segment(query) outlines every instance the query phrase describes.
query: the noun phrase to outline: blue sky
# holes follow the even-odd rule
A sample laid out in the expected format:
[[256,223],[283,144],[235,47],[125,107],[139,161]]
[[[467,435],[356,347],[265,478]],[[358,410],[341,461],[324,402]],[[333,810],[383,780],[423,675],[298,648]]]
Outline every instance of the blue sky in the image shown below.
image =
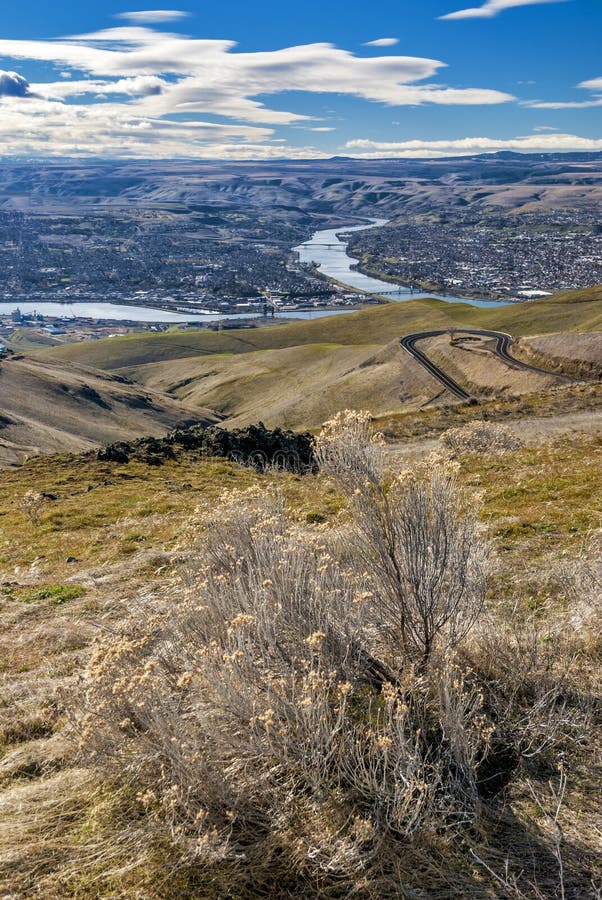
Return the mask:
[[4,10],[0,40],[0,156],[75,156],[261,159],[341,155],[418,157],[443,156],[507,149],[525,151],[602,150],[602,60],[599,53],[602,18],[601,0],[471,0],[307,0],[302,4],[271,0],[216,2],[189,0],[172,9],[102,0],[87,5],[80,0],[29,0]]

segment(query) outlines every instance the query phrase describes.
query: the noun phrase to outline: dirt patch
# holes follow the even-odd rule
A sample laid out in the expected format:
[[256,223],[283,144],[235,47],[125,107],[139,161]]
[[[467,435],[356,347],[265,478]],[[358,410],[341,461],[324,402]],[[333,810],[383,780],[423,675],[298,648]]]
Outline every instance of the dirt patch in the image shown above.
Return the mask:
[[523,338],[518,341],[516,347],[522,358],[535,365],[542,365],[552,371],[561,372],[579,377],[602,379],[602,331],[586,334],[578,334],[564,333]]

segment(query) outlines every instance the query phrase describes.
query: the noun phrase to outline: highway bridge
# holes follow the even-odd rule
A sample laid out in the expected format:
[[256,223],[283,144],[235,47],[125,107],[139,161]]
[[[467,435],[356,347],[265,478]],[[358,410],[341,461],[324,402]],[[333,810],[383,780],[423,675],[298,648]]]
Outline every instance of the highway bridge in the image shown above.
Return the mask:
[[383,291],[380,290],[376,292],[379,296],[396,296],[400,294],[421,293],[425,293],[420,287],[408,286],[402,286],[400,285],[391,290]]

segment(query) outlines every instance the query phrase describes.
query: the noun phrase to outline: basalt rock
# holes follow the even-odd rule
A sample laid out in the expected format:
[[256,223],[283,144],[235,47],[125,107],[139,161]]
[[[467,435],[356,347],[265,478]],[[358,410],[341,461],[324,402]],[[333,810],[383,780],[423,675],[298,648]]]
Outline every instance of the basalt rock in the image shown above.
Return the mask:
[[183,452],[197,452],[203,456],[224,458],[262,470],[273,467],[298,473],[312,472],[317,470],[312,436],[308,433],[299,433],[278,428],[269,430],[262,422],[242,429],[227,430],[218,426],[205,427],[200,423],[178,428],[163,439],[148,437],[126,442],[118,442],[98,451],[99,460],[126,463],[133,459],[152,465],[159,465]]

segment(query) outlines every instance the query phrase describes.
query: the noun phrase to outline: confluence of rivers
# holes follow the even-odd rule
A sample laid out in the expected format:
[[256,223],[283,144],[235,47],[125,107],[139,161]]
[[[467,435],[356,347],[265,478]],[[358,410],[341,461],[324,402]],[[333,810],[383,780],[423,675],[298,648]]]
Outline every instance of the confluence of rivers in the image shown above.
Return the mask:
[[[393,301],[403,301],[432,297],[451,303],[465,303],[473,306],[490,307],[506,305],[497,301],[478,300],[438,295],[431,293],[413,293],[402,287],[396,293],[394,284],[369,277],[351,268],[356,262],[346,254],[347,242],[340,239],[338,235],[384,225],[388,220],[374,219],[369,224],[316,231],[311,239],[293,249],[299,254],[301,263],[315,262],[321,273],[343,284],[370,294],[386,293],[387,298]],[[205,323],[221,320],[259,318],[259,313],[234,314],[177,312],[141,306],[112,304],[107,302],[84,302],[65,303],[37,301],[0,302],[0,314],[8,315],[18,306],[22,312],[31,313],[36,312],[50,318],[80,317],[101,320],[159,323],[180,323],[184,322]],[[277,318],[300,319],[312,319],[341,314],[349,310],[309,310],[305,311],[288,311],[279,313]]]
[[347,254],[347,242],[341,240],[337,234],[347,234],[385,225],[388,220],[380,219],[372,219],[370,225],[362,225],[317,231],[312,238],[294,249],[299,255],[301,262],[307,263],[316,262],[320,272],[346,285],[370,294],[383,294],[392,301],[401,302],[417,299],[434,298],[450,303],[461,303],[479,307],[494,307],[508,305],[502,301],[482,300],[435,294],[431,292],[414,292],[400,285],[396,292],[396,284],[373,278],[351,268],[357,262]]

